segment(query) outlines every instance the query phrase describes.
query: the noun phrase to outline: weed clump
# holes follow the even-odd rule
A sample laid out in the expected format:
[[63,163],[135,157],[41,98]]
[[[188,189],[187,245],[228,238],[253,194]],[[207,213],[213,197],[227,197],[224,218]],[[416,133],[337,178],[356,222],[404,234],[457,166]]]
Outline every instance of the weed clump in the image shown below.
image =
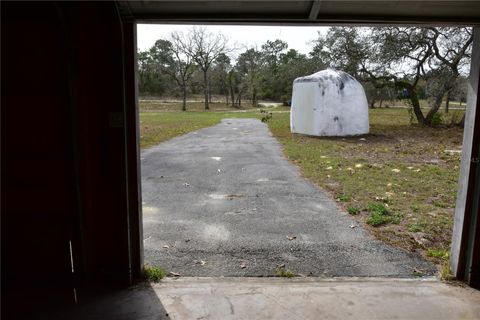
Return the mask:
[[366,221],[366,223],[373,226],[377,226],[385,224],[391,221],[390,213],[388,209],[386,208],[384,204],[380,203],[373,203],[373,202],[368,204],[368,210],[371,214],[369,218]]
[[292,272],[293,271],[287,270],[283,267],[278,267],[276,271],[276,276],[278,277],[282,277],[291,278],[295,276],[296,275]]
[[144,269],[144,276],[147,281],[158,282],[162,279],[167,275],[167,271],[160,267],[145,266]]
[[350,215],[357,215],[360,211],[360,209],[356,207],[348,207],[347,210]]
[[263,109],[261,109],[260,112],[262,117],[261,120],[262,122],[267,123],[271,118],[272,120],[273,115],[272,112],[269,112]]

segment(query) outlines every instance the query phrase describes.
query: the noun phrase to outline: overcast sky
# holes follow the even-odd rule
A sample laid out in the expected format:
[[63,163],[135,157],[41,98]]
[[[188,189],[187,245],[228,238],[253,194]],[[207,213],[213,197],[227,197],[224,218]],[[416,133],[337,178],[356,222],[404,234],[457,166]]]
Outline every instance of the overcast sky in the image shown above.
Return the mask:
[[[307,43],[317,38],[318,31],[325,32],[329,27],[308,27],[304,26],[296,27],[274,26],[242,26],[208,25],[207,27],[212,33],[221,32],[229,38],[232,45],[236,43],[239,45],[256,46],[260,49],[261,45],[268,40],[272,40],[280,39],[288,43],[289,49],[293,48],[302,53],[308,54],[312,46]],[[139,24],[137,31],[137,45],[139,51],[144,51],[150,49],[158,39],[168,37],[169,33],[174,30],[187,32],[193,25],[169,25],[147,24]]]

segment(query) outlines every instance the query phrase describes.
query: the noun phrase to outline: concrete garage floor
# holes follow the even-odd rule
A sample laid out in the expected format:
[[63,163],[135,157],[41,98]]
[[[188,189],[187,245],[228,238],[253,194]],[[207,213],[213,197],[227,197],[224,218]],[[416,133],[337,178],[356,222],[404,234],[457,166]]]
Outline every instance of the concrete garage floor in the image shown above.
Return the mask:
[[176,280],[168,279],[158,284],[143,285],[102,297],[96,297],[79,305],[72,311],[62,314],[57,314],[45,319],[136,320],[151,320],[168,319],[187,320],[202,319],[217,320],[236,319],[253,320],[258,319],[305,320],[350,319],[363,320],[386,319],[430,320],[480,319],[480,292],[473,289],[450,285],[431,278],[425,279],[360,278],[339,279],[301,278],[290,279],[278,278],[181,278]]
[[[335,203],[324,192],[301,177],[298,169],[284,158],[279,144],[271,135],[266,125],[255,119],[227,119],[218,125],[181,136],[142,152],[141,158],[145,261],[152,265],[158,265],[184,276],[275,276],[277,266],[282,266],[298,275],[330,277],[335,276],[366,276],[411,277],[414,269],[423,270],[425,275],[435,274],[435,267],[418,256],[389,246],[373,238],[347,214],[339,210]],[[292,241],[286,237],[296,237]]]

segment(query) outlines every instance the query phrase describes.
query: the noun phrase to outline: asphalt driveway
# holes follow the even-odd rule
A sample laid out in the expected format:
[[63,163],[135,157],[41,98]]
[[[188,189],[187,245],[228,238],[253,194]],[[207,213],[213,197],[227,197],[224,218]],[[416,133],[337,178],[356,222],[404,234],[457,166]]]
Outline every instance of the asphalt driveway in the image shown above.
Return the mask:
[[382,276],[411,277],[414,269],[421,270],[427,275],[435,274],[435,266],[416,255],[394,248],[375,239],[349,216],[338,208],[335,202],[323,191],[300,176],[298,169],[284,158],[279,144],[271,135],[267,126],[256,119],[225,119],[221,124],[178,137],[142,152],[141,159],[145,262],[152,265],[158,265],[184,276],[273,276],[280,265],[297,274],[308,276]]

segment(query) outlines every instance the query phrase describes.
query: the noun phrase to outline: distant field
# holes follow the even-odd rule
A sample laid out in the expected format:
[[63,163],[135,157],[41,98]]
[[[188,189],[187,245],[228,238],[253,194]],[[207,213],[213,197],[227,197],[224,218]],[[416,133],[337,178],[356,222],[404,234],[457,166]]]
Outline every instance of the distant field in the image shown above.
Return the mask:
[[[361,137],[335,138],[308,137],[290,133],[288,108],[284,107],[270,108],[274,116],[268,123],[271,131],[283,146],[286,157],[300,167],[304,176],[330,193],[342,207],[370,230],[379,239],[407,250],[418,251],[428,258],[440,264],[447,261],[450,244],[460,159],[463,130],[457,127],[428,128],[410,124],[407,110],[398,108],[378,109],[370,110],[370,134]],[[141,147],[145,148],[190,131],[217,124],[222,118],[262,118],[257,109],[244,112],[236,112],[221,111],[171,112],[144,112],[140,114],[141,126]],[[450,117],[461,118],[462,110],[451,111]]]

